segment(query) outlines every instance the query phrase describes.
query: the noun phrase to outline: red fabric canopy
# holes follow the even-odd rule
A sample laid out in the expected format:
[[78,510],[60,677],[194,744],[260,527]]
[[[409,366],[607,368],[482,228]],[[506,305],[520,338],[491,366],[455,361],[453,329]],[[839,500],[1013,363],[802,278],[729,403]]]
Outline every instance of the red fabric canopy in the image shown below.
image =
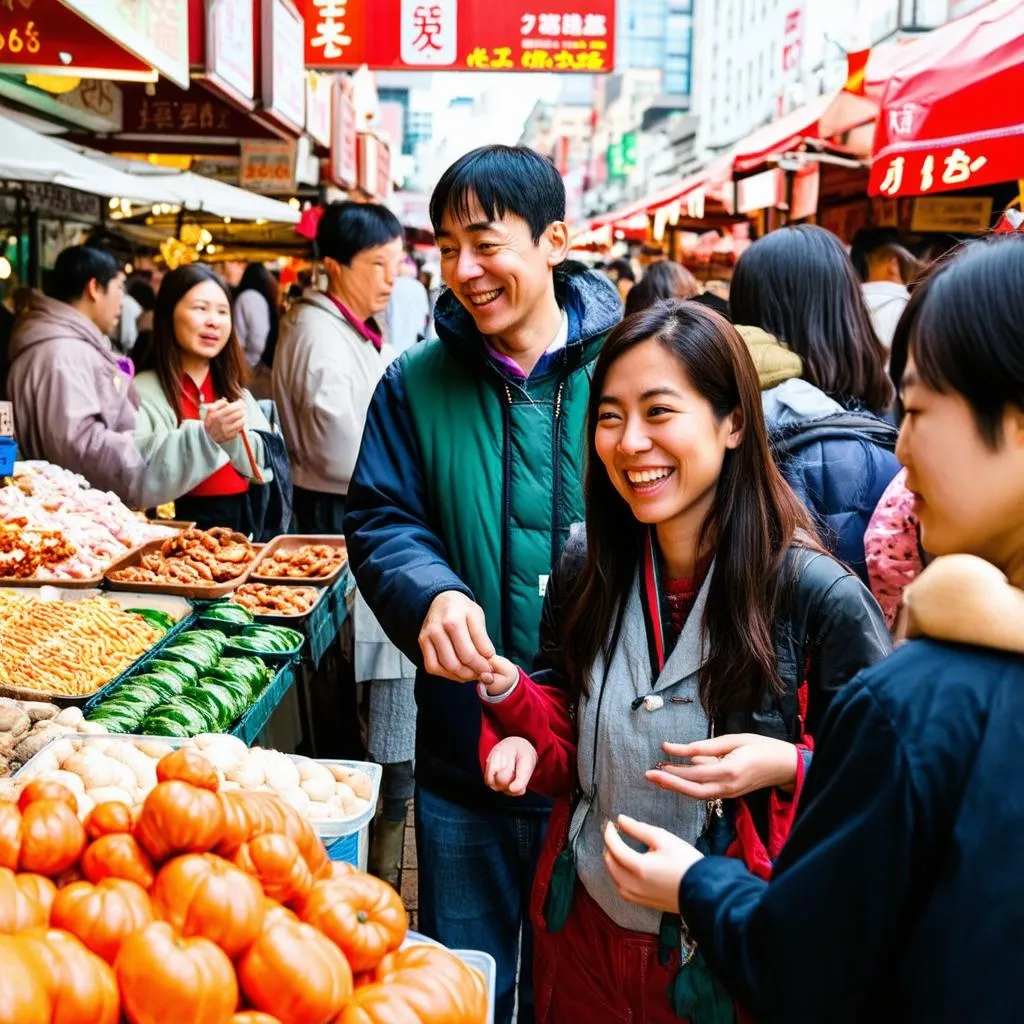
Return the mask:
[[616,225],[628,220],[640,214],[650,214],[662,207],[683,199],[703,186],[708,190],[710,198],[721,198],[715,190],[731,178],[732,155],[718,158],[697,172],[682,179],[677,183],[616,209],[593,217],[587,226],[589,231],[609,224]]
[[819,120],[835,99],[834,92],[821,96],[760,128],[744,138],[731,150],[733,173],[741,173],[758,167],[770,157],[794,149],[804,138],[819,138]]
[[1024,4],[1024,0],[997,0],[974,13],[927,35],[904,48],[900,65],[884,88],[875,133],[869,195],[924,195],[995,183],[1024,176]]

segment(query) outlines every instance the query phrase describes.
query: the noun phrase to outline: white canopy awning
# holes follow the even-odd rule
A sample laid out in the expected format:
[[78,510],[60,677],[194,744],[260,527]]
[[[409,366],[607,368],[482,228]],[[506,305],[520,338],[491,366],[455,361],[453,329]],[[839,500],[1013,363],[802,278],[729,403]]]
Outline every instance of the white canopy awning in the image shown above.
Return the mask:
[[302,215],[286,203],[189,172],[182,172],[137,161],[124,160],[67,143],[35,131],[12,118],[0,115],[0,179],[52,183],[105,197],[116,197],[144,204],[164,203],[179,206],[187,210],[235,220],[297,223]]
[[142,203],[174,202],[157,183],[134,177],[83,156],[52,138],[32,130],[13,119],[0,116],[0,178],[21,181],[48,182],[106,197],[116,196]]
[[229,217],[236,220],[298,223],[302,214],[286,203],[190,172],[180,172],[138,161],[124,161],[100,155],[99,159],[105,162],[117,160],[117,165],[127,176],[145,181],[149,187],[162,190],[166,193],[160,201],[173,203],[191,211],[207,213],[219,217]]

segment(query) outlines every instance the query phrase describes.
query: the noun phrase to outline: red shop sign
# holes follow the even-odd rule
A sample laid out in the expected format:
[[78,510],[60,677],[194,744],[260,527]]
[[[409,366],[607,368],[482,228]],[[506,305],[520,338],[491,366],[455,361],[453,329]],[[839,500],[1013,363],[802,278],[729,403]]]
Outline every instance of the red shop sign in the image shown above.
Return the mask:
[[10,4],[0,3],[0,70],[25,74],[41,72],[68,76],[129,81],[156,81],[157,74],[151,67],[93,26],[72,14],[57,0],[30,0],[27,4],[22,1]]
[[448,70],[604,73],[614,69],[615,0],[440,0],[300,0],[305,22],[305,56],[307,67],[336,70],[367,65],[374,70],[443,68]]
[[890,197],[924,195],[979,187],[1020,178],[1024,172],[1024,134],[1009,134],[963,145],[925,144],[896,153],[880,153],[871,164],[868,195]]

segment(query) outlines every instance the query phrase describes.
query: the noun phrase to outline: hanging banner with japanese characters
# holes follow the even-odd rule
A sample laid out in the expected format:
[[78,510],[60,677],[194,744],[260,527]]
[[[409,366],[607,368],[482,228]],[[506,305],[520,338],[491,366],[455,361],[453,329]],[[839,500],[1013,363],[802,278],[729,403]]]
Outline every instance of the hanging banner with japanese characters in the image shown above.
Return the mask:
[[245,109],[253,109],[255,93],[255,67],[253,10],[251,0],[207,0],[206,48],[205,59],[207,80]]
[[919,196],[972,188],[1013,180],[1024,171],[1024,133],[959,145],[935,144],[888,155],[883,153],[874,159],[870,174],[868,195],[890,197]]
[[300,6],[305,20],[305,57],[307,67],[325,70],[351,69],[365,64],[372,70],[409,69],[467,71],[526,71],[604,73],[614,70],[615,0],[445,0],[301,0]]

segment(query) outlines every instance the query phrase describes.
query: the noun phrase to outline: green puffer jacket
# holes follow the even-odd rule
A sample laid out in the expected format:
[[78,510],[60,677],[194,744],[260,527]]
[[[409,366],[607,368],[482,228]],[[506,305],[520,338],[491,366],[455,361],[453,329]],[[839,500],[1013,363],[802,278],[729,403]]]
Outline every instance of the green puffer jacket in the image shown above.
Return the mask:
[[[363,595],[392,640],[419,664],[418,634],[432,599],[445,590],[458,590],[474,598],[485,610],[488,633],[502,654],[527,667],[536,653],[543,592],[573,523],[584,518],[582,486],[590,376],[606,332],[621,318],[621,303],[614,287],[605,278],[571,265],[556,273],[556,294],[569,322],[569,340],[564,350],[544,359],[526,381],[489,357],[471,318],[452,294],[443,295],[434,314],[440,340],[412,347],[388,370],[373,399],[348,500],[346,530],[352,567]],[[419,780],[440,795],[470,805],[507,803],[483,787],[477,752],[481,716],[474,688],[425,675],[421,669],[417,681],[418,722],[417,773]]]

